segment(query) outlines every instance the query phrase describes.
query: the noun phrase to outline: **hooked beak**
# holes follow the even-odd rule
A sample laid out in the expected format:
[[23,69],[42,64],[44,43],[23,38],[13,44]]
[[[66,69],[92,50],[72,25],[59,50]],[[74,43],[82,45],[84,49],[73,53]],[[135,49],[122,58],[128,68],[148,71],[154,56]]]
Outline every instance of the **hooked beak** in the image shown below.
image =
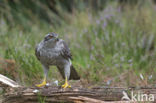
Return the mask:
[[47,36],[46,38],[45,36],[44,41],[48,41],[49,40]]
[[54,39],[57,41],[59,41],[59,38]]

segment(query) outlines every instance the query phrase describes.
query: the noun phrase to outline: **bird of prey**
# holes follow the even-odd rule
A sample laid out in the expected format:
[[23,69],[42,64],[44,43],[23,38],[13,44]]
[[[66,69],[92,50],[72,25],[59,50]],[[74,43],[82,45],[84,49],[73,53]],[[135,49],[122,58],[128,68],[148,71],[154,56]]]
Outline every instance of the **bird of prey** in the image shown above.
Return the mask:
[[70,50],[64,40],[58,38],[58,35],[55,33],[50,33],[45,36],[44,40],[43,40],[37,45],[35,50],[35,54],[37,58],[41,63],[43,67],[44,73],[44,79],[42,83],[35,86],[40,87],[46,85],[46,79],[48,74],[49,68],[49,66],[53,65],[57,67],[60,73],[65,80],[64,86],[63,84],[62,87],[63,88],[71,87],[68,82],[68,80],[72,79],[75,80],[79,80],[80,78],[78,74],[72,64],[71,59],[72,61],[72,56]]

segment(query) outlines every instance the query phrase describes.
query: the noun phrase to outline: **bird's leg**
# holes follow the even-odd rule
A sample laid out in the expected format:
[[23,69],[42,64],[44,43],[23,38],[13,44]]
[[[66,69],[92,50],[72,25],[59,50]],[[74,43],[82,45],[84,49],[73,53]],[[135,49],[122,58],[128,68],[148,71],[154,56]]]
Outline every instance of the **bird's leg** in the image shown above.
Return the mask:
[[44,77],[43,82],[40,84],[36,85],[37,87],[41,87],[46,85],[46,77]]
[[42,83],[35,86],[40,87],[45,86],[47,82],[46,81],[49,69],[49,67],[48,66],[44,66],[43,64],[44,74],[44,78]]
[[68,88],[72,87],[68,84],[68,82],[70,75],[70,67],[71,63],[70,62],[64,66],[65,79],[65,82],[63,86],[62,84],[62,88],[64,88],[64,89],[68,87]]
[[68,88],[66,87],[70,88],[72,87],[68,84],[68,80],[66,76],[65,78],[65,82],[63,86],[62,84],[62,88]]

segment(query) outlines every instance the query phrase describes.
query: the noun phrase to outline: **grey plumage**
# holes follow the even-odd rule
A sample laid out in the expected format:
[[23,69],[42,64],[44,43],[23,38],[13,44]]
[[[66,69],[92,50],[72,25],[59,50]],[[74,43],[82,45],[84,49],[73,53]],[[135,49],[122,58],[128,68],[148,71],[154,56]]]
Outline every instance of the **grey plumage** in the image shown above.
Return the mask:
[[70,50],[64,40],[58,38],[58,35],[54,33],[50,33],[45,36],[44,40],[43,40],[37,45],[35,50],[35,54],[37,58],[41,63],[43,65],[44,71],[45,76],[48,76],[47,75],[49,68],[50,65],[54,65],[57,66],[58,69],[63,78],[65,78],[66,75],[68,79],[72,79],[76,80],[80,79],[80,78],[74,67],[73,67],[71,62],[72,56]]

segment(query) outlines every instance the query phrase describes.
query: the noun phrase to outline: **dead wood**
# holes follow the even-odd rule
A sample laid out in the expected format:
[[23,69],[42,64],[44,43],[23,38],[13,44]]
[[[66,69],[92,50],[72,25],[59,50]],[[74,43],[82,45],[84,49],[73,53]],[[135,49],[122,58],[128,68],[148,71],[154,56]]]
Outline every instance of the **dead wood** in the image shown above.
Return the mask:
[[[130,91],[134,91],[134,93],[137,93],[139,90],[139,93],[153,94],[156,100],[156,88],[148,87],[129,88],[121,87],[99,87],[89,88],[75,87],[64,89],[63,89],[59,86],[47,86],[43,88],[31,87],[24,87],[19,85],[15,82],[14,86],[7,84],[9,81],[6,80],[10,80],[9,79],[5,79],[7,82],[3,82],[1,79],[1,76],[0,79],[2,83],[4,88],[6,92],[5,93],[3,96],[3,100],[2,103],[38,103],[42,101],[43,101],[46,103],[62,102],[66,102],[85,103],[102,103],[107,101],[112,102],[112,101],[117,102],[117,101],[119,102],[125,100],[125,98],[122,98],[126,95],[130,100],[131,98]],[[5,88],[4,83],[6,86]]]

